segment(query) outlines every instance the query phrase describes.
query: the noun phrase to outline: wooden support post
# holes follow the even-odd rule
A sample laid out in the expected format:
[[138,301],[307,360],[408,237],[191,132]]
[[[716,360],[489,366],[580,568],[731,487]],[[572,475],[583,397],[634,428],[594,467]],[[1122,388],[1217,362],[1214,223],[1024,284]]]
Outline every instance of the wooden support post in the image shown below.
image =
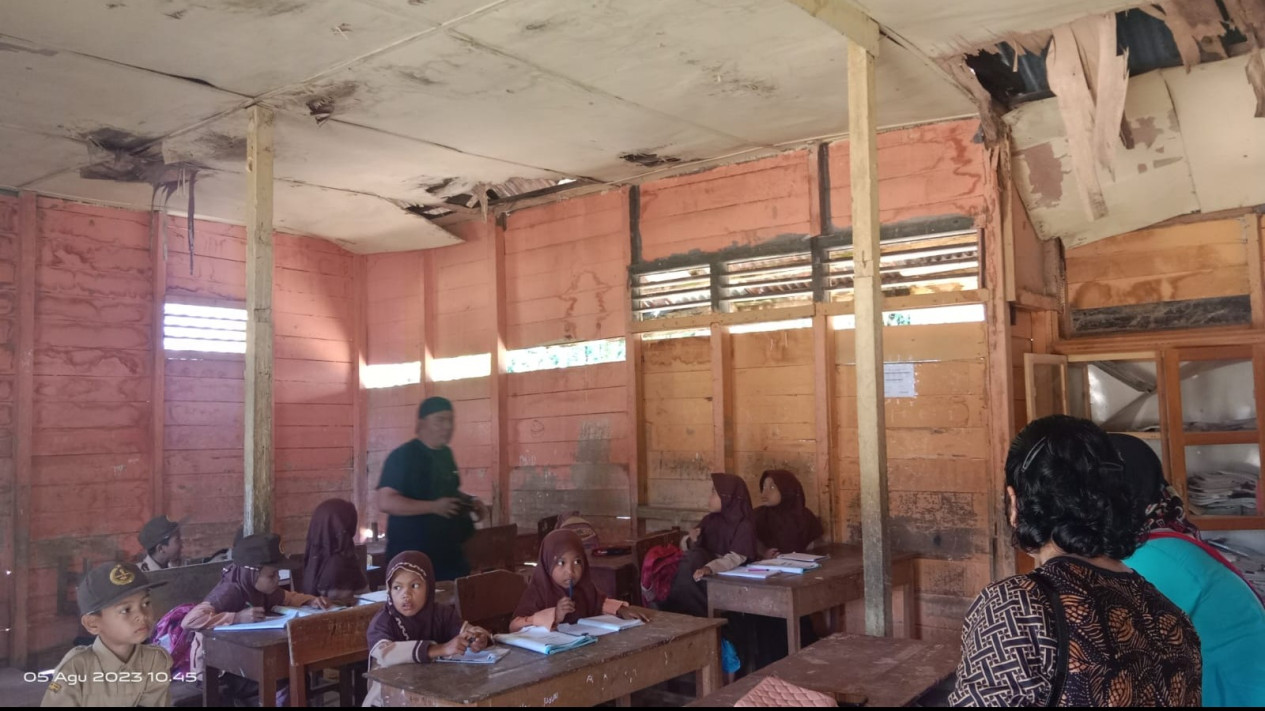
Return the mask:
[[[641,502],[648,500],[648,476],[646,452],[646,436],[644,404],[644,387],[642,349],[643,344],[642,335],[633,330],[636,323],[631,285],[623,290],[625,311],[628,326],[626,330],[627,408],[632,427],[633,449],[628,465],[629,489],[629,537],[635,539],[641,534],[637,509]],[[629,225],[630,238],[624,241],[628,250],[625,256],[625,264],[634,264],[639,257],[633,246],[635,226],[633,216],[639,214],[640,190],[626,189],[624,203],[627,214],[624,223]]]
[[[1005,222],[1014,218],[1017,204],[1005,209],[1011,190],[1009,141],[1002,141],[990,154],[990,167],[987,172],[986,193],[996,198],[982,226],[981,241],[983,284],[988,290],[985,306],[987,403],[989,416],[989,469],[992,473],[989,489],[992,499],[989,506],[993,579],[1000,579],[1015,574],[1015,550],[1011,544],[1008,515],[1004,499],[1004,465],[1016,424],[1015,391],[1015,375],[1012,369],[1012,308],[1006,292],[1007,251]],[[1035,312],[1033,316],[1034,347],[1044,350],[1048,348],[1036,334],[1041,327],[1048,336],[1055,316],[1052,312]],[[1039,313],[1048,314],[1036,319]]]
[[734,474],[733,424],[732,409],[733,404],[732,339],[728,326],[714,323],[711,327],[711,363],[713,387],[713,394],[712,398],[714,443],[713,448],[713,470]]
[[881,280],[878,271],[880,252],[875,100],[875,57],[861,45],[851,41],[848,46],[848,98],[855,279],[855,333],[859,452],[866,631],[871,636],[890,636],[892,625],[890,542],[886,531],[889,507],[886,456],[882,334],[883,328]]
[[367,256],[357,254],[353,259],[353,281],[352,285],[354,297],[353,320],[353,341],[355,352],[355,367],[352,374],[353,408],[353,437],[354,441],[353,468],[353,502],[360,513],[361,526],[368,526],[368,492],[373,489],[368,468],[368,411],[367,392],[362,385],[361,376],[368,363],[368,292]]
[[10,659],[13,666],[25,670],[30,654],[29,630],[31,495],[33,456],[34,406],[33,366],[35,342],[35,302],[37,269],[39,252],[38,199],[36,193],[22,192],[19,197],[17,288],[15,427],[13,434],[15,445],[14,518],[14,556]]
[[273,113],[270,108],[257,104],[248,108],[247,163],[247,249],[246,260],[247,282],[247,342],[245,380],[245,470],[244,534],[272,533],[274,484],[273,419],[273,361],[274,333],[272,313],[273,260]]
[[1258,214],[1252,213],[1239,218],[1241,223],[1248,261],[1248,269],[1252,326],[1259,329],[1265,327],[1265,295],[1262,290],[1262,270],[1265,266],[1262,259],[1261,240],[1262,236]]
[[831,325],[831,316],[822,308],[813,320],[814,336],[814,372],[816,472],[818,497],[817,511],[824,528],[827,540],[838,541],[843,532],[835,532],[835,495],[839,488],[839,470],[836,460],[835,416],[837,359],[836,354],[836,335]]
[[507,379],[506,314],[505,216],[493,216],[485,225],[492,271],[493,289],[491,302],[495,332],[491,346],[491,362],[489,392],[491,407],[491,421],[493,426],[491,463],[495,470],[496,501],[495,506],[497,524],[506,525],[511,522],[511,469],[509,459],[508,387]]
[[160,235],[164,234],[159,223],[167,217],[162,211],[153,211],[151,215],[151,260],[153,280],[152,287],[152,316],[151,335],[152,345],[151,408],[151,517],[166,515],[164,470],[165,462],[165,353],[163,331],[166,284],[166,245],[160,242]]

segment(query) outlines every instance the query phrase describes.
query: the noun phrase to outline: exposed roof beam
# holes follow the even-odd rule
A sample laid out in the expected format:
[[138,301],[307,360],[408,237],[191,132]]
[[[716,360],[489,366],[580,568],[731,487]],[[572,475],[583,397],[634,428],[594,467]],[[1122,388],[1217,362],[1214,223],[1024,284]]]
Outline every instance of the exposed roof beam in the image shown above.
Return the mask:
[[848,38],[850,42],[858,44],[875,57],[879,55],[879,25],[864,11],[850,0],[788,0]]

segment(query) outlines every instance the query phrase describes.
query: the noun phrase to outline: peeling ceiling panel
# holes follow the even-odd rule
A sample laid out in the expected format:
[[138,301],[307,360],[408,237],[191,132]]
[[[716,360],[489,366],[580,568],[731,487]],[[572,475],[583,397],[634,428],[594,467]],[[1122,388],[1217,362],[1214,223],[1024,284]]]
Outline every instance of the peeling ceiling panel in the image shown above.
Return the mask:
[[863,7],[878,23],[891,28],[932,57],[943,57],[1013,35],[1048,29],[1087,15],[1114,12],[1143,4],[1134,0],[960,0],[858,0],[857,4]]
[[1056,99],[1026,103],[1004,117],[1011,130],[1016,184],[1039,235],[1044,239],[1063,238],[1068,248],[1138,229],[1175,216],[1199,211],[1187,148],[1161,72],[1154,72],[1131,79],[1124,112],[1136,144],[1131,150],[1117,143],[1114,178],[1099,166],[1098,175],[1107,207],[1106,217],[1091,221],[1081,195],[1081,187],[1072,171],[1066,132]]
[[[274,185],[274,225],[277,230],[299,234],[319,235],[357,254],[424,249],[458,243],[460,239],[422,217],[410,214],[384,199],[349,192],[296,184],[278,180]],[[89,193],[95,202],[138,210],[149,210],[152,188],[146,184],[84,179],[70,172],[34,184],[30,188],[46,195],[75,199]],[[207,170],[199,173],[195,186],[196,208],[198,217],[243,224],[245,215],[246,182],[244,175]],[[169,201],[168,212],[174,215],[185,215],[186,194],[177,192]]]
[[4,100],[0,102],[0,123],[79,138],[103,128],[116,129],[134,137],[158,137],[220,111],[231,109],[241,101],[238,97],[212,88],[148,72],[99,61],[69,53],[44,49],[9,37],[0,42],[0,86],[4,87]]
[[83,143],[65,138],[43,135],[27,131],[0,126],[0,175],[0,186],[15,188],[42,177],[81,165],[88,157],[87,147]]
[[329,67],[434,27],[425,19],[344,0],[6,0],[0,4],[0,31],[7,35],[176,76],[193,78],[233,92],[252,96],[305,79]]
[[[274,132],[275,150],[274,175],[279,179],[370,194],[418,203],[439,203],[444,197],[470,191],[476,183],[499,184],[514,178],[549,178],[556,180],[565,177],[534,169],[521,167],[355,126],[332,121],[319,125],[311,118],[277,112]],[[163,142],[165,162],[189,161],[227,172],[244,172],[247,118],[244,112],[236,112],[206,126]]]
[[1265,203],[1265,119],[1255,118],[1256,98],[1245,77],[1246,60],[1245,56],[1195,66],[1189,72],[1181,68],[1163,71],[1189,153],[1190,165],[1202,211],[1209,212]]
[[508,55],[438,33],[336,73],[298,94],[278,100],[291,102],[294,110],[305,107],[313,95],[339,95],[333,115],[338,119],[444,145],[473,155],[492,156],[508,162],[580,176],[610,179],[627,178],[642,171],[619,160],[621,154],[645,152],[687,159],[721,155],[744,144],[740,141],[593,91],[538,69]]

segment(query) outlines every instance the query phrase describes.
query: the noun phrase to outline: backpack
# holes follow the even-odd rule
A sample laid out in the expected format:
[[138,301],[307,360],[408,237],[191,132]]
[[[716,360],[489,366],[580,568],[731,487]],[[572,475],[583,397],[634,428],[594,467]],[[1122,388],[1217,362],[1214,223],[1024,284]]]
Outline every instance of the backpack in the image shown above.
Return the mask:
[[648,551],[642,563],[640,584],[644,601],[648,604],[665,601],[670,591],[680,563],[683,557],[682,551],[675,545],[659,545]]
[[173,678],[177,675],[186,675],[190,673],[191,649],[196,632],[184,629],[180,624],[186,615],[195,607],[195,603],[188,603],[176,606],[162,617],[152,633],[150,643],[162,647],[172,656],[171,674]]

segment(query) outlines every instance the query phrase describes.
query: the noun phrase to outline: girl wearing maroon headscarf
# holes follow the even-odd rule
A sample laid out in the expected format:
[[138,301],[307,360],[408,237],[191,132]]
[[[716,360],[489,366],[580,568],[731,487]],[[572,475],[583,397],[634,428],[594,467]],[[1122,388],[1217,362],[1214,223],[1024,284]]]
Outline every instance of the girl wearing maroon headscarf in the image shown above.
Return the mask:
[[368,583],[365,571],[365,561],[358,558],[355,550],[358,516],[355,506],[350,501],[334,498],[323,502],[313,511],[306,545],[301,592],[325,597],[340,604],[350,605],[355,595],[368,589]]
[[645,620],[644,616],[628,608],[628,603],[607,598],[590,579],[588,562],[582,539],[575,531],[567,529],[550,532],[541,543],[538,562],[528,586],[519,602],[510,625],[511,633],[528,626],[538,626],[552,629],[561,623],[574,623],[583,618],[606,614],[613,614],[625,619]]
[[760,488],[763,505],[754,510],[754,520],[757,537],[766,558],[773,558],[785,553],[807,552],[824,534],[820,521],[806,506],[803,487],[794,474],[786,470],[768,470],[761,475]]
[[687,552],[681,562],[666,604],[667,609],[702,617],[707,615],[706,589],[699,582],[705,577],[733,569],[758,556],[758,545],[750,496],[745,481],[734,474],[712,473],[713,490],[709,502],[709,514],[682,540],[682,548]]
[[[481,628],[464,622],[454,607],[435,602],[435,575],[432,562],[426,554],[415,551],[407,551],[397,555],[390,561],[387,572],[388,601],[384,607],[371,621],[367,633],[371,669],[410,663],[425,664],[441,656],[464,654],[466,650],[481,651],[490,644],[490,634]],[[381,706],[381,686],[371,679],[364,706]]]

